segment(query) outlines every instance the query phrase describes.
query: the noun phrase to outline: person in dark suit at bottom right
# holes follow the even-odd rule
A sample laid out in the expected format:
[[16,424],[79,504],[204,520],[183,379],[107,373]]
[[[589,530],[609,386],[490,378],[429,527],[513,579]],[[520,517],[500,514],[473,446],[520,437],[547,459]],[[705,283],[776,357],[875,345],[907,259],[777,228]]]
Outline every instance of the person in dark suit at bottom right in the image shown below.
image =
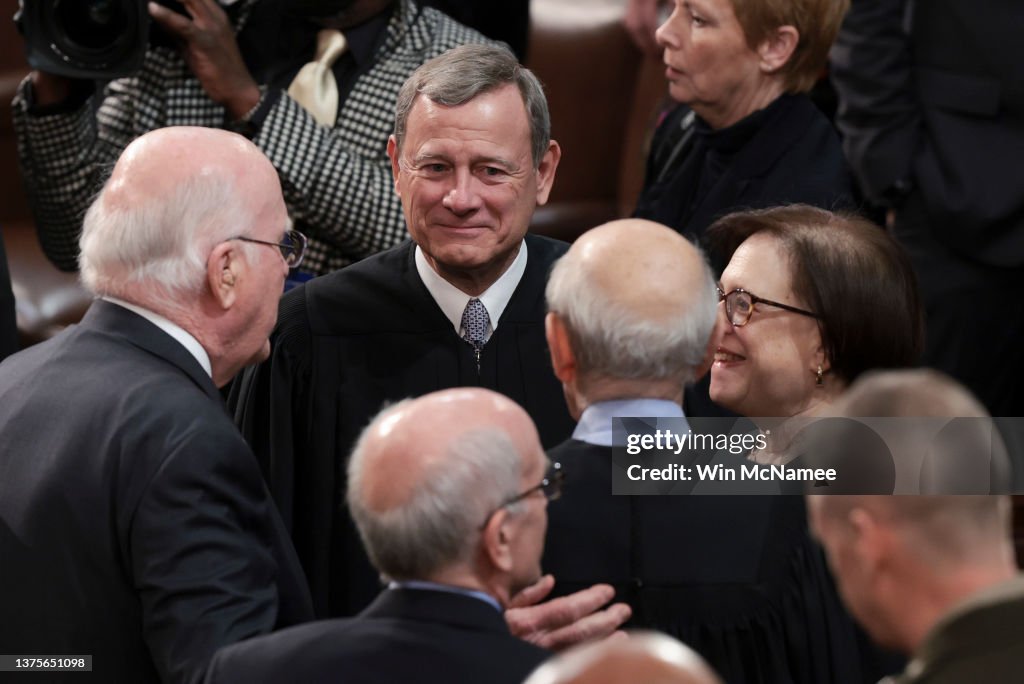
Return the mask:
[[[822,555],[808,533],[802,499],[797,496],[612,495],[613,417],[656,419],[658,429],[686,430],[662,419],[685,419],[681,405],[684,385],[706,371],[716,347],[716,285],[708,266],[696,247],[668,227],[639,219],[609,223],[585,233],[556,264],[547,286],[548,313],[546,327],[554,371],[562,383],[571,414],[579,421],[571,439],[549,451],[549,458],[562,463],[566,473],[564,498],[550,512],[543,567],[557,578],[556,595],[599,581],[611,584],[634,611],[630,626],[661,630],[694,648],[728,683],[857,683],[869,680],[862,670],[855,629],[832,587]],[[687,419],[695,432],[711,432],[710,420]]]
[[854,0],[832,50],[832,77],[839,99],[837,124],[844,137],[844,150],[867,199],[886,208],[893,233],[909,253],[918,276],[926,310],[927,334],[924,364],[949,374],[972,389],[994,416],[1024,416],[1024,357],[1019,351],[1024,341],[1024,186],[1020,178],[1020,161],[1024,154],[1024,97],[1019,68],[1024,52],[1019,30],[1024,26],[1024,4],[1017,0],[986,0],[968,3],[952,0]]
[[215,655],[206,684],[300,682],[386,682],[519,684],[549,653],[512,635],[502,614],[515,595],[541,578],[540,561],[547,521],[547,502],[560,494],[560,472],[547,461],[532,420],[514,401],[482,387],[443,390],[393,405],[380,413],[361,435],[349,460],[347,502],[371,561],[390,584],[370,606],[354,618],[319,621],[234,645]]

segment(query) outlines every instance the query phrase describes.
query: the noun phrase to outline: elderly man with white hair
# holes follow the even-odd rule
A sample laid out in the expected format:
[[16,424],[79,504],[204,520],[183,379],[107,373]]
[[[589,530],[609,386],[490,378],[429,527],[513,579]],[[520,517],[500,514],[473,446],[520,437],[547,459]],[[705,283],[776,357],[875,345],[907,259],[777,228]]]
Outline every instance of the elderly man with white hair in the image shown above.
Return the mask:
[[292,681],[308,683],[350,681],[518,684],[548,653],[511,635],[502,614],[517,593],[540,578],[540,560],[547,520],[547,501],[559,495],[560,479],[541,448],[537,431],[526,412],[513,401],[489,389],[448,389],[394,405],[381,412],[362,433],[348,464],[348,505],[372,563],[391,585],[357,617],[311,623],[226,648],[215,657],[207,684],[242,681],[252,684]]
[[[195,682],[202,676],[209,658],[222,645],[313,618],[311,600],[291,543],[272,503],[252,453],[226,413],[218,391],[242,366],[269,355],[268,340],[288,267],[303,257],[303,237],[291,231],[276,172],[255,146],[238,135],[209,129],[169,128],[142,136],[127,148],[85,219],[81,241],[81,270],[84,283],[97,297],[81,324],[0,364],[0,602],[5,606],[0,641],[7,653],[60,655],[71,669],[87,668],[104,682]],[[77,681],[79,672],[50,672],[47,681]]]

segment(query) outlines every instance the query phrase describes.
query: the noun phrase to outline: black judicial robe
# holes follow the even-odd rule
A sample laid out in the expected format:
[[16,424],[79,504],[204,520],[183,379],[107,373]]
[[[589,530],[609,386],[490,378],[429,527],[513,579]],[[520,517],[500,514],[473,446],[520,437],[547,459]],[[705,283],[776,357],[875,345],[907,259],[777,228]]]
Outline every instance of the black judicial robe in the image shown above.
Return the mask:
[[661,630],[683,641],[703,655],[728,684],[833,683],[876,682],[879,674],[874,651],[861,652],[861,636],[841,605],[819,548],[808,534],[803,497],[782,495],[662,495],[636,496],[612,495],[612,449],[571,439],[548,452],[550,460],[561,462],[566,478],[561,499],[550,504],[543,568],[556,576],[555,596],[565,595],[603,581],[615,586],[617,599],[631,604],[634,616],[628,626]]
[[472,348],[461,340],[422,282],[414,264],[414,243],[410,241],[353,265],[311,281],[283,296],[270,360],[246,370],[232,388],[230,400],[237,423],[255,453],[294,542],[309,580],[318,616],[351,616],[366,607],[381,588],[343,503],[348,452],[364,426],[387,403],[455,386],[483,386],[505,394],[524,407],[537,425],[543,445],[550,447],[569,437],[573,428],[560,383],[553,376],[544,335],[545,285],[552,263],[567,250],[566,244],[529,234],[527,268],[482,355],[479,374]]

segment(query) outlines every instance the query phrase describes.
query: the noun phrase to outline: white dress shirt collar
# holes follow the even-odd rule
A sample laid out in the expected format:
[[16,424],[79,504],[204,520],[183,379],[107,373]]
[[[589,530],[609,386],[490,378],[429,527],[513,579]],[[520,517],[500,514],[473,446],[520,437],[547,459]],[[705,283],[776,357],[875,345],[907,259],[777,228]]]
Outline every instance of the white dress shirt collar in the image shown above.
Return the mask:
[[[625,417],[685,419],[685,415],[681,406],[673,401],[647,398],[599,401],[588,406],[584,411],[572,435],[573,439],[600,446],[613,446],[613,436],[612,419]],[[653,424],[654,428],[661,427]]]
[[194,336],[176,324],[164,317],[147,309],[111,296],[103,296],[102,299],[127,309],[141,316],[155,325],[181,344],[197,361],[208,375],[212,378],[212,367],[208,354]]
[[[471,297],[444,279],[431,267],[418,244],[415,249],[415,264],[420,278],[439,307],[452,324],[456,333],[462,336],[461,322],[464,310]],[[524,273],[527,263],[527,247],[524,240],[515,259],[498,280],[478,297],[487,310],[490,321],[487,337],[497,328],[501,316]]]

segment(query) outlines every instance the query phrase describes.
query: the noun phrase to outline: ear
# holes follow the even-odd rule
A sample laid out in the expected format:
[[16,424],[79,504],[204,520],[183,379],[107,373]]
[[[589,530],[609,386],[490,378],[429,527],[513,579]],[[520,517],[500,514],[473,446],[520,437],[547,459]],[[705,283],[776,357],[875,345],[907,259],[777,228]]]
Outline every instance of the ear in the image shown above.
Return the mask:
[[767,73],[776,73],[786,65],[791,58],[799,42],[799,31],[794,27],[787,24],[778,28],[759,46],[757,51],[760,58],[760,68]]
[[399,181],[399,151],[395,135],[390,135],[387,144],[387,154],[391,161],[391,167],[393,176],[395,191],[398,196],[401,196]]
[[820,366],[825,374],[830,371],[831,365],[830,361],[822,343],[819,338],[819,341],[814,353],[814,367],[810,369],[812,372],[816,372],[818,366]]
[[482,533],[482,549],[489,564],[495,569],[503,573],[510,573],[513,565],[513,556],[511,544],[514,533],[511,515],[507,509],[503,508],[495,512],[488,521]]
[[848,522],[852,529],[852,542],[854,552],[861,565],[862,570],[872,575],[876,573],[878,569],[892,551],[890,540],[891,534],[886,525],[882,524],[870,511],[864,508],[855,507],[848,512]]
[[545,332],[553,369],[556,376],[562,384],[569,384],[574,380],[577,374],[577,366],[574,353],[572,349],[568,332],[562,320],[553,312],[549,312],[545,319]]
[[238,295],[238,281],[242,277],[245,264],[244,259],[236,243],[232,241],[226,241],[219,244],[211,253],[207,261],[207,285],[216,304],[223,310],[229,310],[234,304]]
[[556,140],[551,140],[545,153],[542,158],[537,170],[537,205],[543,205],[547,202],[555,177],[558,164],[560,160],[561,154],[560,147]]

